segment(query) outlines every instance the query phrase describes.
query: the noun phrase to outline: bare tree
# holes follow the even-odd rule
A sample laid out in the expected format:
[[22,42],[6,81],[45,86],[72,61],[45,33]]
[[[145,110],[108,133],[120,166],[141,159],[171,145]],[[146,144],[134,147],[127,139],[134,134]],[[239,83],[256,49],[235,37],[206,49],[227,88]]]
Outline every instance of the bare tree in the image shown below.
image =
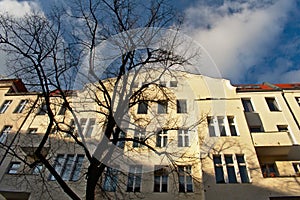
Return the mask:
[[[179,18],[164,0],[146,1],[108,1],[104,0],[90,1],[75,0],[68,8],[59,8],[47,14],[37,13],[28,14],[20,19],[7,15],[0,15],[0,45],[8,54],[13,74],[25,80],[28,86],[39,92],[40,100],[39,107],[44,108],[48,119],[47,127],[34,153],[37,158],[35,162],[40,162],[48,169],[63,190],[73,199],[81,199],[74,190],[67,184],[49,161],[49,155],[42,153],[54,129],[69,135],[83,150],[88,160],[88,168],[86,172],[86,199],[94,199],[96,188],[101,177],[110,163],[112,155],[116,152],[116,145],[120,142],[133,142],[144,146],[158,155],[166,154],[175,172],[178,168],[174,156],[183,159],[184,155],[178,152],[171,152],[166,149],[159,151],[155,148],[155,142],[150,140],[158,134],[157,130],[151,131],[141,140],[134,137],[121,137],[123,124],[129,124],[143,128],[150,126],[154,120],[160,120],[158,116],[153,115],[149,118],[131,113],[139,105],[143,105],[146,110],[151,103],[163,104],[168,101],[172,110],[176,110],[177,103],[173,93],[160,83],[162,76],[167,76],[171,79],[177,80],[179,75],[184,77],[184,73],[173,73],[176,67],[188,64],[189,59],[198,54],[190,55],[180,46],[184,43],[178,35]],[[97,109],[84,111],[88,112],[94,112],[98,118],[102,120],[102,129],[104,137],[99,140],[94,153],[90,151],[83,133],[74,103],[71,90],[74,83],[86,85],[84,92],[93,103],[97,105]],[[77,132],[74,132],[68,120],[61,120],[56,117],[55,105],[63,105],[76,125]],[[180,119],[170,116],[169,120],[161,119],[162,129],[177,129],[185,123]],[[186,125],[187,129],[195,127],[204,120],[200,120]],[[181,56],[176,53],[176,48],[181,48]],[[142,80],[143,84],[136,88],[135,84]],[[174,31],[170,32],[163,30],[172,27]]]

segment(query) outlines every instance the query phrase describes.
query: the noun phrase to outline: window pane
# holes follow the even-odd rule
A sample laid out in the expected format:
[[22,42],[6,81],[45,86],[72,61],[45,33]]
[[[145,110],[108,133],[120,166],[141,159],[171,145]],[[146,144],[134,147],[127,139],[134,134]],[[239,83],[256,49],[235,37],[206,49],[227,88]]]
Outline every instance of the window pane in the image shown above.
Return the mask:
[[5,100],[0,109],[0,114],[5,112],[8,108],[9,106],[12,102],[12,100]]
[[186,100],[177,100],[177,113],[187,113],[187,104]]
[[215,173],[216,183],[225,183],[223,168],[221,164],[222,164],[221,156],[217,155],[214,155],[213,157],[214,163]]
[[117,170],[112,168],[110,168],[108,167],[106,172],[105,175],[105,179],[103,187],[104,190],[107,191],[113,192],[116,191],[116,187],[118,179],[117,172]]
[[28,101],[29,100],[21,100],[19,104],[16,108],[14,112],[15,113],[21,113],[24,109]]
[[[65,158],[64,160],[64,155],[58,155],[56,158],[54,165],[54,168],[56,172],[60,175],[64,166]],[[51,174],[50,173],[49,180],[55,180],[54,176]]]
[[67,103],[63,103],[59,111],[58,115],[64,115],[67,109],[66,104]]
[[224,118],[222,117],[217,117],[218,121],[219,130],[220,132],[220,136],[226,136],[226,133],[224,123]]
[[253,112],[254,110],[252,106],[251,100],[249,99],[242,99],[242,102],[244,109],[245,112]]
[[73,181],[77,181],[79,178],[82,165],[83,165],[84,155],[79,155],[78,154],[77,159],[75,163],[75,166],[73,172],[71,180]]
[[215,164],[222,164],[221,157],[222,156],[217,156],[217,155],[213,157],[214,163]]
[[154,179],[154,192],[160,192],[160,176],[155,176]]
[[246,166],[240,166],[239,164],[239,170],[242,183],[249,183],[249,179]]
[[90,118],[89,121],[89,122],[86,133],[85,132],[86,138],[91,138],[93,130],[94,130],[95,123],[95,119],[94,118]]
[[170,87],[177,87],[178,82],[176,81],[170,81]]
[[9,167],[8,171],[6,172],[9,174],[17,174],[18,173],[18,169],[19,169],[21,164],[19,163],[21,162],[12,162]]
[[279,111],[279,109],[276,101],[275,98],[266,98],[266,101],[271,112],[272,111]]
[[168,104],[167,101],[158,101],[158,114],[166,114],[167,112],[167,108]]
[[221,166],[219,167],[215,166],[215,173],[216,179],[216,183],[225,183],[224,176],[223,168]]
[[167,192],[168,186],[168,176],[162,176],[162,187],[161,192]]
[[143,101],[138,104],[138,109],[137,113],[140,114],[147,114],[148,106],[148,105],[147,101]]
[[228,175],[229,183],[237,183],[237,181],[234,167],[232,166],[228,166],[227,164],[227,171]]
[[[121,149],[124,149],[125,145],[125,140],[121,141],[118,141],[116,145],[118,147]],[[119,135],[119,139],[123,139],[126,138],[126,133],[124,131],[120,131]]]
[[65,180],[69,180],[70,178],[71,173],[72,169],[72,167],[74,160],[74,155],[68,155],[66,161],[66,163],[64,169],[62,173],[62,179]]

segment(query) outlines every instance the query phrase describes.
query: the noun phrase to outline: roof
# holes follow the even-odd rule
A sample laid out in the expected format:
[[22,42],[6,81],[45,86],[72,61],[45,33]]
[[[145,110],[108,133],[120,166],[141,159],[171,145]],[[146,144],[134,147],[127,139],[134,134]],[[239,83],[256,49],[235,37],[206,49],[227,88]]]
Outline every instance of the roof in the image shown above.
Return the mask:
[[18,93],[19,92],[28,92],[28,91],[25,85],[22,81],[21,79],[0,79],[0,83],[3,88],[3,86],[6,87],[12,87],[13,91],[14,92]]
[[266,82],[265,82],[261,84],[235,84],[236,90],[238,92],[250,92],[269,91],[273,91],[290,90],[300,90],[300,83],[287,83],[273,84]]

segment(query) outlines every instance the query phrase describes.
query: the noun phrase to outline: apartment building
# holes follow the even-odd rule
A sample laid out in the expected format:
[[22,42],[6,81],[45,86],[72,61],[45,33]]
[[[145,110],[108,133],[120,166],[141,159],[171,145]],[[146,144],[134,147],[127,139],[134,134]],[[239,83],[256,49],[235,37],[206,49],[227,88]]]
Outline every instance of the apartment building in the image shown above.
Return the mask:
[[[115,94],[113,103],[114,117],[118,126],[121,130],[120,138],[126,138],[117,142],[109,160],[104,160],[108,166],[100,179],[96,197],[100,199],[163,199],[300,199],[299,183],[300,163],[299,143],[300,139],[299,121],[300,84],[273,84],[267,83],[252,85],[231,85],[229,81],[183,72],[159,75],[157,70],[150,73],[142,73],[135,77],[129,76],[122,84],[110,91]],[[1,146],[0,193],[3,199],[68,199],[49,171],[40,163],[35,160],[34,153],[48,127],[49,121],[41,94],[27,91],[21,80],[0,80],[0,110]],[[90,93],[96,90],[96,85],[91,84],[79,91],[68,91],[68,99],[77,116],[67,110],[58,91],[51,92],[51,108],[54,112],[57,123],[52,129],[43,151],[60,176],[80,198],[85,198],[86,173],[88,161],[84,151],[68,133],[73,132],[96,158],[103,161],[102,149],[99,145],[103,139],[111,143],[111,138],[104,138],[103,133],[107,122],[98,103],[105,100],[98,92]],[[132,107],[124,106],[131,103],[130,96],[143,87],[143,92]],[[109,78],[105,84],[110,84]]]

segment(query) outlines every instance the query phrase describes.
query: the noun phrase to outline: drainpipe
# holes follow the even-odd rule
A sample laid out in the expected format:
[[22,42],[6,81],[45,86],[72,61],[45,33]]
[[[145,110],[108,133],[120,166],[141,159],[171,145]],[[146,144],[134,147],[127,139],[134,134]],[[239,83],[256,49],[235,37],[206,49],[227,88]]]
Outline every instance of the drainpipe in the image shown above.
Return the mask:
[[20,132],[25,123],[34,109],[39,99],[39,95],[37,94],[38,95],[37,98],[27,114],[25,118],[18,129],[12,140],[6,150],[0,162],[0,166],[1,166],[8,153],[10,149]]

